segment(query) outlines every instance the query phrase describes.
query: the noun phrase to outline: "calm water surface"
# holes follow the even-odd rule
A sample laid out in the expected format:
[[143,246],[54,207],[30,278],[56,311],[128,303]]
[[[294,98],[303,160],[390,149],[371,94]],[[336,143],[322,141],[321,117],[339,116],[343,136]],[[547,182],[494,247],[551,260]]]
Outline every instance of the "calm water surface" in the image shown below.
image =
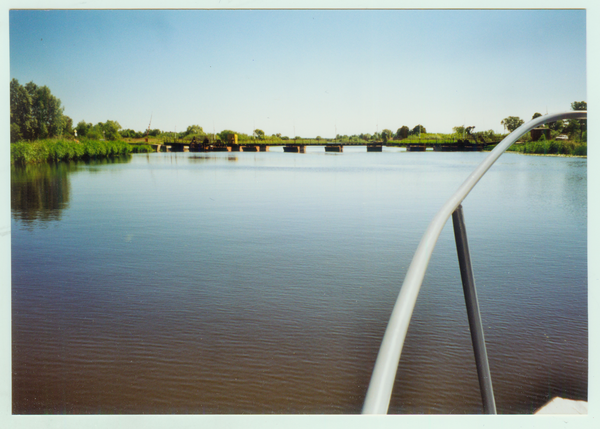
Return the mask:
[[[485,153],[410,153],[397,151],[366,153],[363,146],[335,155],[314,147],[307,153],[171,153],[139,155],[113,162],[29,166],[12,170],[12,268],[13,414],[50,413],[359,413],[388,318],[416,246],[434,214],[484,157]],[[525,156],[505,153],[463,203],[497,403],[499,413],[530,413],[555,395],[587,400],[587,159]],[[450,221],[437,244],[416,307],[401,360],[390,409],[390,413],[482,413],[481,402]]]

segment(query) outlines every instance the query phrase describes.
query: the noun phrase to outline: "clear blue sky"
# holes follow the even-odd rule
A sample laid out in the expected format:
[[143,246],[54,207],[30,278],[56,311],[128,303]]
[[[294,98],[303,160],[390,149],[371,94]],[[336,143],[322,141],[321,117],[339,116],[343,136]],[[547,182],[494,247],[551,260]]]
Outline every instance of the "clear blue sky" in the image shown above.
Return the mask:
[[533,114],[570,110],[570,102],[586,100],[586,12],[582,10],[293,10],[107,11],[53,10],[49,11],[13,10],[9,14],[10,44],[10,77],[24,84],[30,81],[49,87],[75,123],[117,120],[124,129],[145,130],[152,115],[152,128],[177,132],[197,123],[207,132],[229,129],[250,134],[258,127],[268,134],[333,137],[337,133],[349,135],[422,124],[430,132],[450,133],[456,125],[475,125],[477,131],[489,130],[502,131],[501,120],[510,115],[529,120]]

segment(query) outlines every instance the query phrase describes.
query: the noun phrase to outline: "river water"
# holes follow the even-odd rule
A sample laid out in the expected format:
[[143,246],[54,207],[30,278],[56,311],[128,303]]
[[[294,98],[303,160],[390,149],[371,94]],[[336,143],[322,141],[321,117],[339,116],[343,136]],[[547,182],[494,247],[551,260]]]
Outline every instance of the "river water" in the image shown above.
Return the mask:
[[[12,397],[14,414],[106,413],[111,414],[246,414],[359,414],[383,332],[416,246],[436,212],[487,153],[406,152],[389,148],[382,153],[366,153],[364,147],[346,147],[344,153],[324,153],[322,146],[301,154],[284,153],[276,148],[260,153],[179,153],[141,154],[114,161],[32,166],[12,169]],[[587,159],[543,157],[507,153],[502,156],[463,203],[498,412],[508,414],[530,413],[554,396],[588,400],[587,219]],[[389,413],[478,414],[482,408],[454,242],[451,220],[438,241],[417,302],[399,368]]]

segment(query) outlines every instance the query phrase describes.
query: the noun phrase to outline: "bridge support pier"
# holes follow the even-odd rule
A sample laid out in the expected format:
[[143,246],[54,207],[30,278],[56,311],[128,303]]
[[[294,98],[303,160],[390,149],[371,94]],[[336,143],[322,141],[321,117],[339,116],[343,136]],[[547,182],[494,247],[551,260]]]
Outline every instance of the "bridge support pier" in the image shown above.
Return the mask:
[[287,145],[283,147],[284,152],[299,153],[305,153],[305,150],[306,146],[304,145]]

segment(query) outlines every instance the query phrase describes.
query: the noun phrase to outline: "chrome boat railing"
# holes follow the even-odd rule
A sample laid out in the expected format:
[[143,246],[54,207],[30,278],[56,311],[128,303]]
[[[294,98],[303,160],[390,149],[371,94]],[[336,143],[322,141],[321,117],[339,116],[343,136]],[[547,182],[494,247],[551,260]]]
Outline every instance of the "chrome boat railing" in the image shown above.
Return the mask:
[[448,219],[452,215],[463,287],[483,403],[484,413],[495,414],[496,409],[489,367],[470,258],[461,203],[477,183],[500,156],[523,135],[540,125],[566,119],[587,119],[587,111],[571,111],[538,117],[519,127],[500,142],[471,174],[441,208],[429,225],[418,246],[407,272],[383,337],[362,410],[363,414],[386,414],[388,409],[401,353],[411,318],[430,258],[440,234]]

